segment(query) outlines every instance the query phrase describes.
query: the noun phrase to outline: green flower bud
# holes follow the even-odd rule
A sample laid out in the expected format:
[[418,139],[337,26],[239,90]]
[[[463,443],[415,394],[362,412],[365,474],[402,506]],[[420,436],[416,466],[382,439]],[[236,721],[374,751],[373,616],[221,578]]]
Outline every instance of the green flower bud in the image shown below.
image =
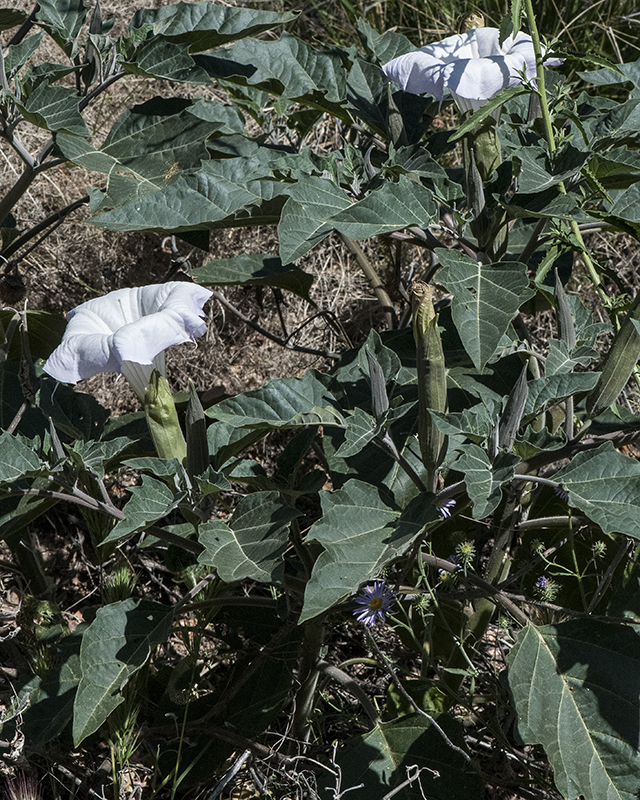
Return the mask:
[[445,362],[440,333],[438,327],[438,317],[434,309],[431,290],[425,282],[415,281],[411,289],[411,299],[413,314],[413,327],[416,346],[419,405],[419,443],[424,465],[427,471],[427,488],[435,492],[437,470],[446,455],[446,437],[436,426],[428,409],[444,413],[447,408],[447,395]]

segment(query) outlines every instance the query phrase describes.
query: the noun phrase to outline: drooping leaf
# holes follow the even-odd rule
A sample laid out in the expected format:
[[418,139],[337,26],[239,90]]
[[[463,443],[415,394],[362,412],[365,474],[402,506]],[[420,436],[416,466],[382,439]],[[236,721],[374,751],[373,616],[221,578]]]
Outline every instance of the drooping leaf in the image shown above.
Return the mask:
[[174,610],[154,602],[137,598],[131,598],[111,604],[99,609],[94,620],[84,633],[80,650],[80,668],[82,675],[74,703],[73,736],[76,746],[101,726],[116,707],[125,700],[120,692],[131,676],[145,664],[154,646],[167,640]]
[[502,495],[502,485],[513,477],[515,464],[519,462],[519,457],[511,453],[499,452],[492,464],[489,460],[487,453],[475,444],[470,443],[463,445],[462,454],[456,462],[456,468],[464,473],[468,493],[473,503],[474,518],[480,520],[492,513],[499,505]]
[[220,578],[229,583],[245,579],[256,580],[262,582],[276,582],[282,577],[284,566],[282,558],[287,544],[289,523],[301,514],[291,506],[284,503],[276,492],[256,492],[243,498],[238,505],[228,523],[219,519],[211,519],[199,527],[199,541],[206,549],[198,558],[198,562],[215,568]]
[[249,38],[238,42],[228,49],[220,50],[198,58],[198,62],[214,77],[237,82],[279,95],[289,100],[310,105],[350,121],[349,115],[343,107],[346,97],[346,73],[341,53],[337,49],[322,49],[316,48],[285,32],[279,39],[272,41]]
[[442,249],[438,254],[443,267],[437,274],[437,281],[453,294],[452,307],[453,320],[466,350],[477,369],[481,369],[495,352],[501,339],[520,306],[535,294],[529,287],[529,282],[525,265],[515,262],[502,262],[486,265],[482,265],[460,252]]
[[570,464],[564,467],[554,475],[554,480],[560,482],[569,496],[569,503],[580,510],[588,517],[600,526],[605,533],[622,533],[640,540],[640,464],[635,460],[616,451],[612,443],[607,443],[596,449],[575,455]]
[[178,43],[188,43],[191,52],[208,50],[242,38],[256,36],[276,26],[288,23],[297,17],[298,12],[276,12],[221,5],[210,2],[188,3],[180,2],[174,5],[163,6],[157,9],[138,9],[130,25],[131,30],[143,28],[147,25],[152,25],[154,35]]
[[310,288],[314,277],[292,264],[284,264],[281,259],[275,256],[256,254],[243,254],[232,258],[212,260],[202,267],[193,271],[192,275],[195,281],[204,286],[234,285],[243,284],[273,286],[293,292],[308,301]]
[[70,386],[58,383],[48,376],[43,376],[37,398],[38,407],[45,416],[50,418],[56,426],[74,439],[99,440],[110,412],[104,407],[91,395],[76,391]]
[[79,98],[73,89],[56,85],[51,85],[47,82],[41,82],[31,93],[25,102],[17,101],[16,104],[26,120],[37,126],[54,132],[63,131],[81,136],[90,136],[89,131],[79,110]]
[[[338,752],[337,761],[341,771],[341,786],[351,788],[350,794],[356,800],[369,800],[393,793],[394,800],[416,800],[425,796],[432,800],[480,800],[484,795],[483,782],[478,773],[470,767],[462,754],[454,750],[427,718],[414,713],[390,722],[381,722],[370,732],[358,737]],[[448,715],[437,715],[437,723],[449,739],[457,746],[464,750],[462,726]],[[411,774],[416,776],[414,781],[406,781]]]
[[49,657],[53,663],[42,679],[38,677],[29,682],[22,691],[30,695],[30,703],[23,715],[23,732],[32,747],[42,746],[61,733],[72,719],[76,690],[81,678],[80,655],[81,636],[76,633],[64,638],[58,643],[47,647]]
[[510,686],[514,697],[520,735],[526,744],[543,744],[554,771],[554,780],[565,800],[603,800],[635,800],[640,790],[640,734],[638,722],[640,709],[640,637],[629,628],[586,619],[574,620],[540,628],[529,625],[520,634],[508,657]]
[[104,544],[122,539],[139,530],[160,520],[176,507],[182,498],[183,494],[174,494],[164,483],[149,476],[144,475],[140,486],[134,486],[131,490],[131,496],[124,508],[125,518],[119,521],[105,540]]
[[0,10],[0,31],[8,30],[14,27],[21,25],[28,18],[28,14],[23,10],[15,8],[4,8]]
[[342,425],[342,417],[334,397],[315,376],[314,371],[310,370],[301,378],[274,379],[259,389],[247,392],[219,403],[207,410],[206,415],[236,427],[270,429],[281,428],[285,429],[317,424],[332,425]]

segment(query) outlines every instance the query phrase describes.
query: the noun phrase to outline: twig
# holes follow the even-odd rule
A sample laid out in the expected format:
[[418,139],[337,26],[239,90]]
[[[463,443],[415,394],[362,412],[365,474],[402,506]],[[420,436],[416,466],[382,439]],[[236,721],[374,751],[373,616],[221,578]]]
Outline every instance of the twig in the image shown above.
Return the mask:
[[397,318],[392,302],[375,269],[358,243],[349,237],[340,233],[339,235],[343,242],[354,257],[368,280],[379,302],[383,309],[388,329],[392,330],[397,322]]
[[529,617],[514,604],[504,592],[473,573],[464,571],[461,566],[450,561],[433,556],[429,554],[423,553],[422,560],[426,563],[437,568],[448,572],[455,573],[463,580],[476,586],[486,592],[521,624],[525,626],[530,623]]
[[288,341],[273,334],[246,316],[225,298],[223,294],[217,291],[213,291],[213,297],[224,307],[236,316],[243,322],[258,332],[286,349],[302,352],[333,360],[338,360],[340,355],[329,352],[292,344]]
[[426,718],[444,740],[448,746],[461,755],[466,761],[474,766],[470,756],[464,750],[453,743],[439,724],[430,714],[420,707],[403,686],[391,661],[381,650],[370,631],[367,628],[366,632],[368,641],[380,659],[383,666],[390,676],[398,689],[405,699],[417,713]]
[[338,667],[334,666],[323,660],[317,663],[317,669],[328,677],[338,682],[357,698],[366,714],[369,716],[373,724],[376,724],[379,718],[379,714],[358,682]]

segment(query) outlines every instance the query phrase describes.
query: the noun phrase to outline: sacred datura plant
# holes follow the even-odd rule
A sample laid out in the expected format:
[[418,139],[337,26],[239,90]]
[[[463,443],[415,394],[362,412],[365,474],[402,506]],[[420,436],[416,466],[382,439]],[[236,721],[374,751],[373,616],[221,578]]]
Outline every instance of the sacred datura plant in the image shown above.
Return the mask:
[[[612,64],[599,54],[576,55],[538,27],[530,1],[487,28],[477,19],[466,32],[423,43],[359,20],[357,42],[310,42],[283,29],[298,15],[202,2],[139,9],[116,36],[97,3],[40,1],[31,12],[1,8],[0,138],[22,164],[14,184],[0,201],[2,279],[18,281],[31,248],[83,205],[90,224],[106,231],[156,234],[189,255],[179,281],[125,287],[80,304],[63,319],[24,308],[0,311],[0,523],[10,584],[22,603],[12,640],[19,651],[2,714],[4,771],[23,764],[89,796],[188,797],[235,788],[272,797],[476,800],[486,797],[636,798],[640,790],[640,567],[640,468],[632,447],[639,430],[640,297],[635,277],[592,248],[640,237],[640,62]],[[175,344],[205,348],[208,310],[226,302],[226,286],[256,287],[264,307],[295,295],[314,320],[330,320],[340,335],[333,350],[309,348],[317,367],[287,377],[279,364],[268,383],[233,396],[212,392],[218,377],[201,370],[182,394],[166,378],[164,352]],[[311,257],[330,243],[350,254],[370,291],[366,329],[344,333],[353,311],[322,308]],[[35,533],[45,521],[80,552],[93,588],[72,602],[39,550]],[[87,192],[34,223],[19,200],[39,188],[44,171],[84,169],[92,184]],[[222,259],[207,256],[213,232],[270,225],[274,250]],[[102,371],[126,376],[143,408],[113,415],[80,383]],[[114,86],[140,77],[158,93],[123,109],[104,131],[90,114]],[[290,349],[299,346],[239,312],[238,317]],[[44,44],[56,46],[57,62],[40,56]]]

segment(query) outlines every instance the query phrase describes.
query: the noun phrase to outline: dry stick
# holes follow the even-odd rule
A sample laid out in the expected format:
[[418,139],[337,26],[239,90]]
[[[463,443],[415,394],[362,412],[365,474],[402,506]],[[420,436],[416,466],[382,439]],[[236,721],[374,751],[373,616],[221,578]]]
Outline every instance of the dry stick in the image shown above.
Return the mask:
[[307,353],[334,360],[339,360],[339,355],[329,352],[292,344],[287,340],[281,338],[273,334],[246,316],[225,298],[223,294],[217,291],[213,291],[212,296],[225,308],[235,315],[243,322],[258,332],[286,349]]
[[527,615],[523,612],[508,598],[506,594],[487,581],[472,573],[466,572],[458,565],[446,560],[427,554],[422,554],[422,560],[426,563],[437,568],[448,572],[455,573],[465,581],[476,586],[491,595],[493,599],[517,620],[521,625],[526,626],[530,621]]
[[628,552],[632,545],[630,540],[624,538],[618,551],[613,560],[607,569],[604,576],[592,598],[587,609],[587,613],[591,613],[604,593],[609,587],[615,571],[624,557]]
[[385,317],[388,329],[390,330],[394,329],[395,313],[392,302],[377,273],[370,261],[366,256],[358,243],[345,235],[340,233],[339,235],[343,242],[354,257],[364,273],[385,313]]
[[359,683],[353,678],[339,668],[323,660],[316,663],[316,668],[325,675],[341,684],[348,691],[357,698],[366,714],[368,715],[374,725],[378,722],[379,715],[366,693]]
[[464,750],[453,743],[442,728],[433,717],[420,707],[404,688],[390,659],[382,652],[374,638],[368,629],[366,631],[367,639],[380,659],[383,666],[404,698],[418,714],[426,718],[449,746],[463,757],[466,761],[474,766],[470,757]]
[[640,625],[640,618],[634,617],[616,617],[592,614],[588,612],[576,610],[543,601],[532,599],[525,596],[507,592],[502,593],[514,600],[528,604],[533,606],[545,608],[565,615],[577,618],[588,618],[592,620],[618,625]]

